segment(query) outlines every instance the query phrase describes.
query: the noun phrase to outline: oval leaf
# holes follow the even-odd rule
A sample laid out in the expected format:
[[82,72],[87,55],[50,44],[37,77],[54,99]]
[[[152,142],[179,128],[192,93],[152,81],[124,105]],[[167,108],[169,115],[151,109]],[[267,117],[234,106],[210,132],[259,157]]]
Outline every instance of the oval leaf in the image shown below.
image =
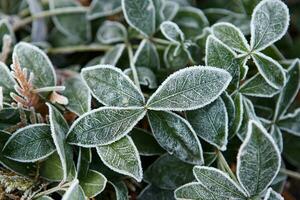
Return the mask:
[[68,136],[68,142],[72,144],[84,147],[94,147],[100,145],[105,145],[110,144],[119,139],[123,137],[137,124],[139,120],[143,118],[145,114],[144,108],[127,108],[107,107],[103,107],[98,109],[93,110],[83,115],[75,121],[70,129]]
[[111,169],[121,174],[127,175],[132,177],[135,178],[139,183],[142,179],[143,175],[141,163],[139,155],[137,149],[134,144],[132,140],[129,136],[126,136],[121,139],[111,144],[103,146],[97,146],[97,152],[103,163]]
[[175,110],[173,111],[191,110],[203,107],[214,101],[226,89],[228,85],[231,80],[230,74],[224,70],[212,67],[195,66],[180,70],[168,77],[150,98],[147,103],[147,107],[152,110]]
[[3,97],[4,103],[5,101],[10,102],[11,96],[10,98],[10,93],[16,91],[14,90],[14,86],[16,83],[14,79],[13,79],[10,73],[9,69],[4,63],[0,62],[0,87],[2,87]]
[[221,200],[221,198],[219,198],[216,196],[210,191],[200,183],[196,182],[192,182],[182,186],[176,189],[174,193],[175,195],[176,200],[217,200]]
[[63,196],[62,199],[63,200],[75,200],[73,199],[80,200],[86,200],[86,198],[83,190],[79,184],[79,181],[76,179],[75,179],[70,186]]
[[101,42],[105,44],[107,44],[124,41],[127,39],[127,31],[125,27],[121,23],[112,21],[105,21],[102,26],[98,29],[97,34],[97,39]]
[[160,62],[158,53],[156,48],[154,44],[148,40],[144,39],[140,44],[134,56],[133,61],[136,67],[145,67],[149,68],[154,69],[160,68]]
[[238,179],[241,184],[247,191],[250,196],[254,196],[258,195],[264,191],[272,182],[276,176],[280,169],[281,161],[280,153],[277,146],[272,138],[260,124],[256,121],[250,120],[248,126],[248,130],[246,138],[243,143],[239,150],[237,160],[237,175]]
[[92,198],[96,196],[102,192],[106,186],[107,180],[104,175],[94,170],[89,170],[84,178],[82,178],[78,181],[80,181],[80,185],[82,188],[85,194],[88,198]]
[[51,134],[50,126],[45,124],[36,124],[34,125],[30,125],[20,129],[13,134],[9,139],[5,145],[3,152],[5,156],[13,160],[21,162],[34,162],[43,159],[47,157],[55,151],[55,146],[52,139]]
[[251,48],[259,51],[264,49],[281,38],[286,32],[288,28],[289,24],[289,11],[286,5],[282,1],[278,0],[263,0],[256,6],[253,12],[251,22]]
[[183,32],[182,32],[178,26],[178,25],[173,22],[169,21],[164,21],[160,26],[161,31],[166,38],[172,42],[177,43],[175,44],[180,44],[185,40]]
[[144,98],[140,91],[128,77],[119,69],[115,67],[108,65],[99,65],[92,67],[84,68],[81,73],[83,79],[91,91],[92,94],[98,101],[107,106],[144,106]]
[[202,148],[200,143],[194,131],[187,121],[181,117],[175,114],[170,112],[156,111],[149,111],[148,116],[149,122],[154,136],[158,142],[169,154],[173,154],[182,161],[194,164],[203,164],[203,157]]

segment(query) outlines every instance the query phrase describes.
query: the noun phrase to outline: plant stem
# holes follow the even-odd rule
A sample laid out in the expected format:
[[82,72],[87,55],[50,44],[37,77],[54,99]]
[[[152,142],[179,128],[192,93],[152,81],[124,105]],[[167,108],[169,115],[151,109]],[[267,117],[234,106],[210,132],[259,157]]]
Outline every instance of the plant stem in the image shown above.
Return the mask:
[[55,187],[49,189],[39,193],[34,196],[34,198],[36,198],[46,195],[53,193],[57,191],[61,191],[66,189],[66,187],[70,186],[71,183],[67,183],[63,185],[59,185]]
[[282,168],[281,170],[280,168],[280,172],[281,172],[292,178],[294,178],[300,180],[300,173],[286,169]]
[[150,40],[156,43],[164,45],[168,45],[172,43],[170,41],[158,38],[150,38]]
[[134,82],[140,91],[141,91],[140,85],[138,77],[138,75],[135,65],[133,61],[133,50],[131,44],[128,42],[126,42],[126,44],[128,51],[130,66],[132,71]]
[[111,50],[110,49],[113,47],[109,45],[105,45],[97,44],[98,45],[92,44],[94,45],[87,45],[69,46],[66,47],[50,48],[45,51],[50,54],[62,54],[66,53],[83,52],[89,52],[93,51],[98,52]]
[[87,9],[82,7],[68,7],[66,8],[60,8],[53,10],[49,10],[41,12],[31,16],[25,18],[18,22],[14,25],[13,30],[15,31],[24,26],[28,24],[37,19],[53,16],[65,14],[76,13],[82,13],[87,12]]
[[217,154],[218,156],[218,160],[219,162],[229,175],[234,181],[238,183],[238,181],[236,177],[233,173],[226,160],[223,155],[219,150]]

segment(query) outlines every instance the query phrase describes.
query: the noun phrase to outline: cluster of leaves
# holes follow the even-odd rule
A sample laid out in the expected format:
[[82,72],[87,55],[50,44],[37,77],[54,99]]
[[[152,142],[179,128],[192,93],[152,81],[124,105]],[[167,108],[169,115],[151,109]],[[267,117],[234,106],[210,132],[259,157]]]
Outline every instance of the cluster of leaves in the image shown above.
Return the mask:
[[[242,5],[231,10],[207,8],[205,13],[187,0],[95,0],[91,1],[59,0],[9,0],[0,0],[1,19],[0,24],[0,133],[0,190],[5,192],[4,196],[25,199],[62,199],[67,200],[92,198],[124,200],[129,199],[185,199],[198,200],[207,199],[282,200],[281,194],[287,181],[287,174],[300,175],[285,168],[285,161],[291,166],[300,168],[300,161],[297,152],[300,142],[300,112],[295,101],[300,85],[300,59],[285,59],[274,43],[287,34],[290,19],[288,7],[281,0],[232,1]],[[64,67],[55,69],[52,63]]]

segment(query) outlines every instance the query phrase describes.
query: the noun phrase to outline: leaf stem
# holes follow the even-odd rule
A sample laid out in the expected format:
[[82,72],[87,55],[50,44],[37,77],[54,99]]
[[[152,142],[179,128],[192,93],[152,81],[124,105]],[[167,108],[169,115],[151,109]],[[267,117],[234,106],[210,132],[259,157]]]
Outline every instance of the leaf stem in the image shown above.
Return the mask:
[[42,197],[42,196],[50,194],[55,192],[58,191],[66,190],[66,188],[70,186],[71,183],[67,183],[63,185],[59,185],[55,187],[49,189],[39,193],[34,196],[34,198]]
[[84,52],[89,52],[93,51],[96,52],[107,51],[111,49],[113,47],[109,45],[95,44],[91,44],[93,45],[84,45],[70,46],[64,47],[52,48],[48,48],[46,51],[47,53],[52,54],[62,54],[67,53]]
[[87,8],[81,7],[68,7],[64,8],[58,8],[54,10],[49,10],[41,12],[31,16],[25,18],[21,20],[14,25],[13,30],[15,31],[28,24],[37,19],[53,16],[65,14],[76,13],[83,13],[87,12]]
[[150,39],[150,40],[156,43],[164,45],[168,45],[172,43],[170,41],[158,38],[153,38],[155,37],[151,38]]
[[223,155],[219,150],[217,154],[218,155],[218,159],[219,163],[221,166],[229,175],[234,181],[238,183],[238,181],[236,177],[232,171]]
[[140,91],[141,91],[140,85],[138,77],[138,73],[137,72],[136,67],[133,60],[133,50],[131,44],[128,42],[126,42],[126,44],[128,51],[130,66],[130,67],[132,71],[134,82]]
[[290,177],[293,178],[300,180],[300,173],[290,170],[282,168],[281,167],[280,172],[285,174]]

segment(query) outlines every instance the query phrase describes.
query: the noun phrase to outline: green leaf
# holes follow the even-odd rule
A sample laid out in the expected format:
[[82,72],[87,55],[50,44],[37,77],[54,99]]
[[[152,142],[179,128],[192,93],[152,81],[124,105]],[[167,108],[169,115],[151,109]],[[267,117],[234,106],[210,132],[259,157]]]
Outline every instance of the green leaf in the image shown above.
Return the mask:
[[289,12],[288,8],[282,1],[278,0],[264,0],[259,3],[255,8],[252,15],[251,24],[251,48],[259,51],[264,49],[283,37],[287,30],[289,25]]
[[236,113],[235,117],[233,121],[232,127],[229,131],[229,135],[228,138],[230,139],[235,136],[238,132],[242,124],[244,112],[243,102],[243,98],[242,94],[238,93],[234,98],[234,104],[236,109]]
[[232,24],[225,22],[219,22],[221,23],[217,23],[212,26],[212,34],[221,41],[228,46],[238,52],[243,53],[249,52],[250,48],[250,47],[245,37],[241,31],[241,30]]
[[[70,13],[63,14],[59,15],[56,15],[52,17],[53,22],[58,30],[65,36],[74,43],[82,43],[87,41],[90,40],[91,36],[91,26],[89,20],[88,22],[86,11],[78,2],[70,0],[49,0],[49,6],[50,10],[54,11],[57,9],[78,9],[76,10],[82,9],[82,12]],[[73,23],[76,22],[76,24]]]
[[110,1],[104,0],[93,0],[89,8],[88,15],[88,19],[91,20],[102,17],[107,16],[113,15],[121,11],[122,10],[121,5],[121,0],[108,0]]
[[0,51],[2,51],[3,45],[3,40],[5,35],[10,36],[11,39],[14,44],[15,40],[15,36],[11,26],[6,18],[0,20]]
[[157,187],[153,185],[148,185],[148,186],[144,188],[144,189],[139,195],[137,199],[140,200],[151,200],[155,199],[160,200],[174,200],[174,194],[172,190],[165,190]]
[[128,200],[128,190],[126,184],[122,181],[118,181],[120,182],[115,182],[110,184],[114,187],[116,194],[116,200]]
[[101,43],[108,44],[125,41],[127,38],[127,31],[123,24],[113,21],[105,21],[98,30],[97,33],[97,38]]
[[270,187],[267,191],[266,196],[265,194],[264,200],[284,200],[284,199],[280,194],[276,192],[271,188]]
[[235,58],[238,56],[231,49],[219,40],[213,36],[209,36],[207,39],[206,48],[206,52],[205,61],[206,65],[211,66],[217,67],[223,69],[227,71],[231,74],[232,78],[232,80],[231,84],[236,88],[239,82],[240,72],[240,68],[241,62],[240,64],[239,59]]
[[107,65],[97,65],[99,66],[90,67],[82,69],[81,75],[83,79],[89,88],[92,94],[98,101],[107,106],[144,106],[144,99],[143,95],[130,79],[119,69],[115,67]]
[[176,189],[174,193],[175,193],[175,196],[176,200],[217,200],[223,200],[223,198],[219,198],[216,196],[199,182],[192,182],[187,184],[186,184]]
[[118,45],[113,45],[115,46],[108,51],[106,53],[101,60],[100,64],[101,63],[102,64],[115,66],[117,64],[121,57],[125,49],[125,45],[123,44],[116,44]]
[[176,44],[181,44],[185,39],[184,33],[182,32],[178,26],[178,25],[173,22],[169,21],[164,21],[160,26],[161,31],[166,38],[172,42]]
[[283,134],[283,140],[284,144],[283,153],[285,159],[294,166],[298,167],[299,169],[300,165],[300,159],[299,155],[300,147],[300,137],[290,134]]
[[41,50],[35,46],[32,45],[28,43],[23,42],[19,42],[14,48],[13,55],[13,57],[15,57],[19,60],[21,69],[22,68],[26,68],[27,69],[34,74],[33,85],[37,88],[41,88],[49,86],[55,86],[56,84],[56,76],[53,65],[47,55]]
[[180,70],[176,72],[167,78],[150,98],[147,103],[147,107],[152,110],[172,110],[174,111],[191,110],[203,107],[209,104],[219,97],[222,92],[226,89],[228,85],[231,80],[230,74],[224,70],[212,67],[195,66]]
[[280,168],[280,164],[281,160],[280,153],[274,141],[271,137],[262,126],[262,125],[255,121],[251,120],[248,125],[248,130],[246,138],[243,143],[239,150],[237,161],[237,175],[238,179],[241,184],[247,191],[250,196],[255,196],[260,194],[271,184],[275,177],[278,173]]
[[265,97],[267,98],[272,97],[277,94],[281,90],[276,89],[269,85],[266,81],[260,74],[256,74],[245,82],[240,88],[240,92],[244,95],[256,97]]
[[37,124],[33,125],[29,125],[23,128],[17,130],[9,139],[6,143],[2,153],[7,157],[13,160],[21,162],[34,162],[45,158],[52,154],[55,150],[55,146],[52,139],[51,134],[50,126],[45,124]]
[[282,66],[276,61],[269,57],[264,55],[264,54],[257,52],[258,53],[254,53],[251,55],[257,67],[259,72],[263,77],[267,83],[271,86],[276,89],[279,89],[283,87],[286,83],[286,77],[285,72]]
[[246,195],[242,188],[236,183],[225,173],[220,170],[216,169],[212,167],[199,166],[195,166],[193,169],[194,174],[197,180],[205,187],[209,190],[216,196],[222,197],[225,199],[246,199]]
[[282,132],[280,128],[278,126],[274,125],[272,127],[271,125],[270,132],[270,133],[276,144],[280,152],[282,152],[283,148],[283,141]]
[[295,99],[300,87],[300,60],[296,59],[291,65],[288,70],[287,76],[289,77],[285,86],[281,91],[279,96],[277,100],[275,112],[274,117],[274,119],[279,119],[285,114],[287,110]]
[[278,124],[280,128],[280,129],[292,134],[297,135],[295,136],[300,136],[300,109],[296,109],[294,113],[291,113],[284,116],[280,118],[279,122],[278,120]]
[[68,133],[69,127],[67,123],[61,113],[54,107],[47,103],[47,105],[49,109],[49,117],[51,130],[51,134],[58,154],[60,158],[64,174],[63,176],[63,180],[67,179],[69,173],[73,166],[73,152],[72,147],[68,144],[66,142],[66,134]]
[[225,91],[221,96],[222,99],[225,105],[228,117],[228,129],[230,130],[232,128],[234,120],[236,116],[236,110],[234,102],[231,96]]
[[164,62],[167,68],[178,69],[184,68],[188,63],[189,61],[189,56],[182,46],[180,45],[174,46],[176,45],[170,45],[165,49],[164,54]]
[[16,83],[12,76],[11,75],[9,69],[4,63],[0,62],[0,87],[2,87],[3,97],[4,102],[10,102],[11,99],[10,94],[10,93],[15,91],[14,88],[14,87]]
[[76,179],[75,179],[70,186],[63,196],[62,199],[63,200],[86,200],[86,198],[83,190],[79,184],[79,181]]
[[226,150],[228,134],[228,117],[227,110],[223,101],[220,97],[209,105],[199,109],[186,112],[188,120],[198,136],[199,136],[204,140],[209,143],[215,146],[222,151]]
[[103,107],[98,109],[93,110],[83,115],[74,122],[69,131],[67,141],[72,144],[84,147],[94,147],[100,145],[105,145],[110,144],[120,139],[126,135],[137,124],[139,120],[143,118],[145,114],[145,110],[142,108],[129,108],[107,107]]
[[137,148],[140,155],[145,156],[161,155],[161,154],[165,153],[164,149],[162,149],[153,136],[148,132],[142,129],[138,128],[134,128],[130,133],[130,135],[132,138]]
[[72,111],[73,112],[79,116],[82,115],[87,112],[90,111],[91,103],[91,95],[89,89],[81,78],[81,77],[76,76],[66,79],[64,83],[65,89],[62,94],[66,97],[68,98],[69,102],[66,106],[68,110]]
[[87,175],[90,165],[92,161],[92,153],[90,148],[86,148],[80,147],[78,155],[77,164],[77,177],[82,178],[80,177],[85,177]]
[[164,16],[165,20],[172,20],[176,15],[179,9],[179,6],[177,2],[169,1],[164,1],[163,6],[162,12]]
[[119,173],[122,174],[130,176],[134,178],[139,182],[141,182],[143,175],[141,163],[137,148],[135,146],[132,140],[129,136],[126,136],[121,139],[111,144],[103,146],[97,146],[97,152],[99,156],[105,165],[109,167],[110,169]]
[[[137,72],[139,80],[140,85],[142,85],[146,86],[150,89],[154,89],[157,88],[157,82],[156,77],[152,70],[148,68],[144,67],[136,67]],[[133,80],[133,76],[132,71],[129,67],[128,69],[124,70],[124,73],[132,80]]]
[[149,36],[153,34],[154,33],[156,28],[155,19],[155,8],[152,0],[142,0],[144,1],[136,0],[122,0],[122,7],[125,19],[130,26],[134,28],[138,31],[145,36]]
[[[35,172],[35,170],[34,165],[30,163],[22,163],[14,161],[5,157],[1,151],[0,154],[0,164],[11,171],[18,173],[16,174],[21,174],[27,176],[29,176],[27,175]],[[2,150],[6,142],[8,141],[11,134],[0,130],[0,150]]]
[[145,67],[153,69],[156,69],[160,68],[160,61],[158,53],[156,48],[154,44],[148,40],[146,39],[144,39],[140,44],[134,56],[133,61],[136,67]]
[[94,170],[89,170],[86,176],[86,177],[79,179],[80,186],[81,186],[85,194],[88,198],[92,198],[96,196],[102,192],[106,186],[107,180],[104,175]]
[[203,164],[204,160],[203,159],[203,154],[201,145],[198,139],[196,134],[190,125],[186,120],[179,116],[171,112],[155,111],[148,111],[148,117],[151,128],[154,136],[160,145],[170,154],[175,156],[181,160],[188,163],[197,164]]
[[180,28],[188,39],[191,39],[202,34],[204,28],[209,26],[209,23],[206,17],[203,12],[199,9],[194,7],[184,6],[185,7],[180,7],[180,8],[175,17],[173,20]]
[[154,185],[162,189],[166,189],[171,190],[175,189],[180,186],[186,183],[193,181],[194,179],[193,172],[192,174],[193,165],[185,163],[175,157],[168,154],[165,154],[158,158],[153,164],[148,167],[144,174],[144,179],[145,181]]

